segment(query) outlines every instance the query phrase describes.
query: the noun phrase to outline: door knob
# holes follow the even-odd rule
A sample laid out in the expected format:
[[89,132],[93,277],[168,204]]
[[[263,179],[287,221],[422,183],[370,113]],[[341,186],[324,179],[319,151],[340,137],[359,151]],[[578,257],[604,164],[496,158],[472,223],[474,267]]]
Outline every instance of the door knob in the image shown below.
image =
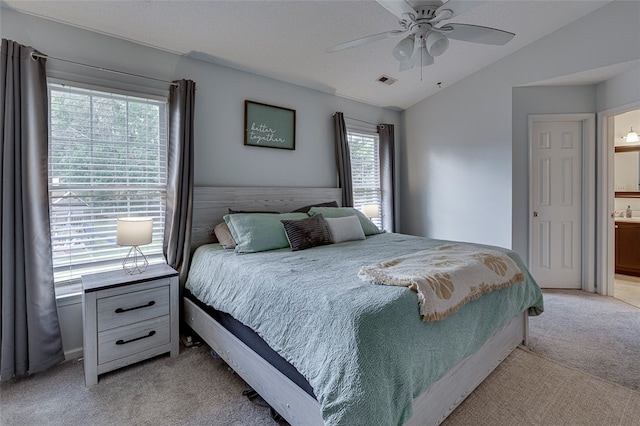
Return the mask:
[[539,215],[540,214],[536,211],[533,212],[533,217],[538,217]]

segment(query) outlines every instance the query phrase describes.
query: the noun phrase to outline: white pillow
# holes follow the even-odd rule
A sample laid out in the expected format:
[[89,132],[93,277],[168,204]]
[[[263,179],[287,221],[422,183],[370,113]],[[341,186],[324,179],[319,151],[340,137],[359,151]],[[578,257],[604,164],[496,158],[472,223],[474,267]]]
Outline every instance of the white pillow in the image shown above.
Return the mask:
[[228,249],[233,249],[236,247],[236,243],[230,231],[226,222],[222,222],[215,226],[213,230],[216,237],[219,243],[223,248]]
[[335,243],[354,240],[364,240],[365,238],[364,232],[360,221],[357,216],[353,215],[349,216],[334,218],[325,218],[327,225],[333,241]]

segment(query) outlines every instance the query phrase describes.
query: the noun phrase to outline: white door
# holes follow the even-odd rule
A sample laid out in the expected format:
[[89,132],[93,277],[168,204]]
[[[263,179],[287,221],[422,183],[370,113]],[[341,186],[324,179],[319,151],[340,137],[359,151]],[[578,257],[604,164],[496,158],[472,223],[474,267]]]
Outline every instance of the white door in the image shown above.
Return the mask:
[[544,288],[565,288],[580,289],[582,285],[582,213],[582,186],[582,121],[533,121],[531,131],[530,149],[531,185],[530,255],[530,271],[540,286]]

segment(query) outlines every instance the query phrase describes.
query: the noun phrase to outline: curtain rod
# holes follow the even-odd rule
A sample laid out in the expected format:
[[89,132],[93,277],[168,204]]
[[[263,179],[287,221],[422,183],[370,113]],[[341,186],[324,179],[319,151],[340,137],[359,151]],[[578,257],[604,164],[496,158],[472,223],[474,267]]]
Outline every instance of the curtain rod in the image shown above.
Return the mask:
[[346,116],[344,117],[347,119],[348,119],[364,123],[369,124],[376,126],[380,125],[379,124],[370,122],[363,120],[358,119]]
[[[358,119],[346,116],[343,117],[346,119],[348,119],[361,122],[368,124],[374,125],[375,126],[379,126],[380,124],[370,122],[363,120]],[[335,113],[332,115],[335,116]]]
[[346,119],[348,119],[361,122],[372,125],[376,126],[376,128],[384,129],[385,128],[385,124],[379,124],[373,123],[366,121],[350,117],[345,116]]
[[155,78],[127,72],[115,70],[82,63],[64,59],[53,57],[38,53],[34,52],[30,54],[32,58],[35,62],[39,58],[55,60],[73,64],[76,65],[99,70],[112,73],[117,74],[152,80],[172,85],[173,86],[178,86],[178,84],[174,82],[159,79]]

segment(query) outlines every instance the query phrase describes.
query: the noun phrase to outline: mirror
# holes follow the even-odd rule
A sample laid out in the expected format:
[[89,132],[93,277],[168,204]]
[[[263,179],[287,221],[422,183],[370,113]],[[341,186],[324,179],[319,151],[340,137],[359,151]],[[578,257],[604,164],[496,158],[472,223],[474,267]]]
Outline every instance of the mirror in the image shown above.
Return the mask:
[[616,149],[614,162],[615,180],[614,178],[616,197],[640,197],[640,146],[637,150],[625,150],[623,151]]

